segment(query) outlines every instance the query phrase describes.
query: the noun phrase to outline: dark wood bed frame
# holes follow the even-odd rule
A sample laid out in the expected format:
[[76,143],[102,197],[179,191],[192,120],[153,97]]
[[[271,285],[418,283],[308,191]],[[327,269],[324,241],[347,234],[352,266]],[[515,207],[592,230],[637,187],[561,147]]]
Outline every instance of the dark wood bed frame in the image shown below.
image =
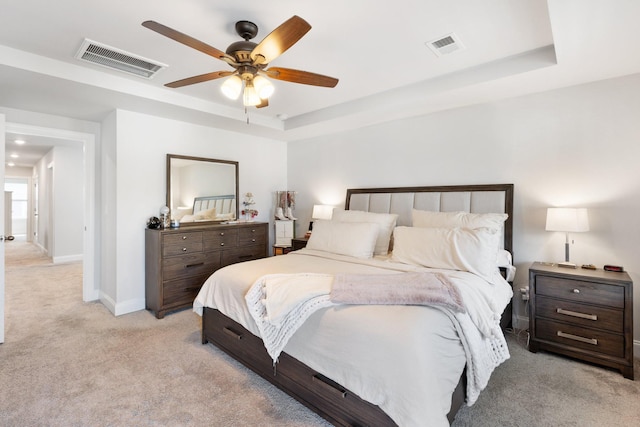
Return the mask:
[[[236,322],[215,309],[205,308],[202,321],[202,344],[212,343],[255,372],[333,424],[339,426],[396,426],[395,422],[379,407],[361,399],[356,395],[330,379],[318,373],[294,358],[283,352],[275,368],[261,340]],[[498,184],[494,185],[481,185],[358,189],[347,189],[347,200],[344,208],[349,209],[350,195],[358,193],[443,192],[490,191],[501,191],[505,193],[505,212],[510,215],[505,224],[504,247],[512,253],[513,203],[513,184]],[[447,416],[451,424],[460,407],[464,404],[466,392],[466,374],[464,371],[452,396],[451,410]],[[511,323],[511,304],[503,314],[501,323],[504,328]]]

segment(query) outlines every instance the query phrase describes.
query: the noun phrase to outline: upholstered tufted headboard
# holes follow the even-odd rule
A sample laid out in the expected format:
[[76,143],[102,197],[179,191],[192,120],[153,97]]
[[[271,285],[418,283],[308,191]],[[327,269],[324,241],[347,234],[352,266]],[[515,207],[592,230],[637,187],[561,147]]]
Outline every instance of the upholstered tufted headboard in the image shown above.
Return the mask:
[[348,189],[346,198],[345,209],[366,211],[380,213],[395,213],[399,215],[397,225],[412,226],[412,209],[445,212],[461,211],[473,213],[507,213],[509,216],[505,223],[504,232],[504,248],[513,254],[512,230],[513,226],[513,184],[493,184],[489,185],[468,185],[413,187]]

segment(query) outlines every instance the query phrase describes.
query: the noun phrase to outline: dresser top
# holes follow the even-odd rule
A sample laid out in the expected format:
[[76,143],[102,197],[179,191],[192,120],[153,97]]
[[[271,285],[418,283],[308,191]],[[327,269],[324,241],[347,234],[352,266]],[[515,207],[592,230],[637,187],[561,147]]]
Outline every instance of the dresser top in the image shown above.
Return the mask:
[[564,276],[568,278],[574,278],[578,277],[588,279],[592,279],[600,281],[613,282],[631,282],[631,279],[627,272],[614,272],[606,271],[600,268],[595,270],[585,269],[580,267],[574,268],[560,267],[555,263],[535,262],[530,266],[530,271],[552,273],[557,276]]

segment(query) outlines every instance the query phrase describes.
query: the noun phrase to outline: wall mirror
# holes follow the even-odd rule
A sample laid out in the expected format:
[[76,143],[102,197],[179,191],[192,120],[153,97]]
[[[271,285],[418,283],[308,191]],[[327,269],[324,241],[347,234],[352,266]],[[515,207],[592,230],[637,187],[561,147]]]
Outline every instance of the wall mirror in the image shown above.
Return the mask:
[[204,223],[229,221],[238,219],[238,162],[171,154],[167,154],[167,205],[171,211],[171,219],[179,221],[180,225],[200,225]]

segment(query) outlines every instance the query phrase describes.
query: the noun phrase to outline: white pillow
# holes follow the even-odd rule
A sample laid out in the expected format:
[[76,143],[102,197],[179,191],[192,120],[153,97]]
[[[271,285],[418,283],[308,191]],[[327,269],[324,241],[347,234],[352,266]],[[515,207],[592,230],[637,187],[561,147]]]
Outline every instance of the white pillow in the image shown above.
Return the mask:
[[473,229],[480,228],[489,228],[497,230],[501,230],[505,221],[508,217],[508,214],[494,213],[486,213],[448,212],[443,212],[425,211],[412,209],[412,223],[413,227],[446,228],[452,228],[456,227]]
[[307,243],[306,248],[366,259],[372,257],[379,229],[378,225],[373,223],[354,223],[323,220],[315,220],[313,226],[313,231]]
[[195,215],[197,219],[202,219],[200,220],[209,219],[215,219],[216,217],[216,209],[214,208],[210,208],[212,209],[198,211]]
[[436,228],[396,227],[394,234],[394,248],[392,254],[392,260],[397,262],[427,267],[467,271],[475,274],[490,282],[497,271],[496,259],[498,254],[500,236],[497,230],[489,228],[479,228],[475,229],[463,228]]
[[[334,209],[331,221],[348,222],[352,222],[373,223],[378,225],[379,232],[374,250],[374,255],[386,255],[389,250],[390,241],[398,216],[397,214],[389,214],[352,210]],[[315,230],[315,221],[314,223],[314,232]]]

